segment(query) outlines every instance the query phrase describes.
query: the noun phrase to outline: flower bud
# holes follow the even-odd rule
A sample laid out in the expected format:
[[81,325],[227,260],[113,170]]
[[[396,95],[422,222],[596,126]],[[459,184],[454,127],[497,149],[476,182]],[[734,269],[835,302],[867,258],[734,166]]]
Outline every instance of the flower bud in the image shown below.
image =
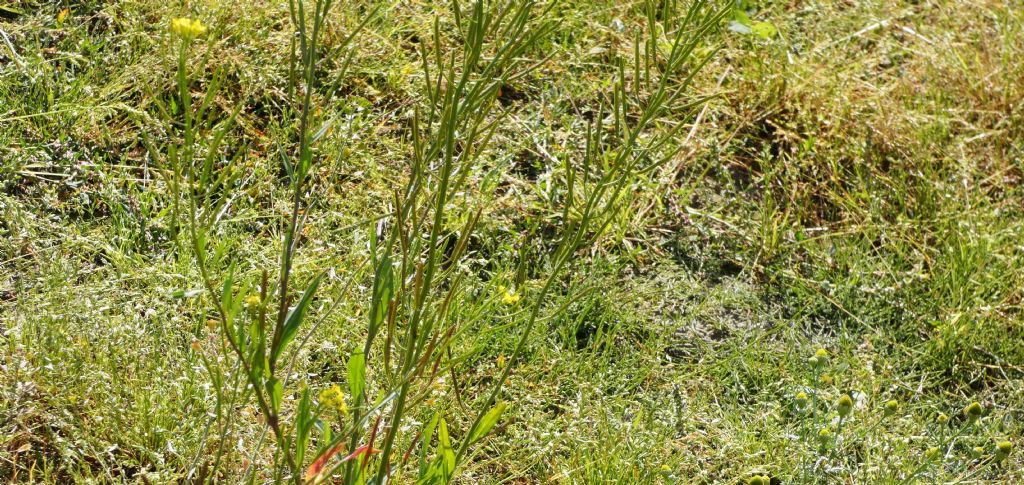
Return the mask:
[[979,402],[973,402],[964,408],[964,413],[970,423],[974,423],[981,416],[983,412],[983,408]]
[[1006,440],[998,442],[996,448],[996,453],[995,457],[997,461],[1002,461],[1009,455],[1013,448],[1013,444],[1009,441]]
[[818,439],[821,444],[827,444],[832,438],[832,432],[827,426],[818,431]]
[[824,349],[818,349],[815,353],[813,357],[810,358],[814,360],[809,360],[814,368],[819,368],[824,367],[828,362],[828,352]]
[[853,407],[853,402],[852,398],[848,395],[845,394],[839,398],[836,405],[839,416],[844,418],[850,415],[852,411]]
[[975,446],[977,447],[973,447],[970,451],[970,454],[973,459],[980,459],[984,453],[984,448],[979,446]]
[[940,451],[938,447],[929,447],[925,452],[925,456],[928,460],[932,460],[936,459],[939,455]]
[[898,402],[895,400],[890,400],[885,404],[884,411],[884,416],[891,416],[895,414],[898,410]]
[[808,395],[804,392],[798,392],[795,397],[795,403],[798,408],[804,408],[808,403]]
[[949,417],[945,414],[944,413],[940,413],[936,418],[936,422],[940,425],[945,425],[949,422]]

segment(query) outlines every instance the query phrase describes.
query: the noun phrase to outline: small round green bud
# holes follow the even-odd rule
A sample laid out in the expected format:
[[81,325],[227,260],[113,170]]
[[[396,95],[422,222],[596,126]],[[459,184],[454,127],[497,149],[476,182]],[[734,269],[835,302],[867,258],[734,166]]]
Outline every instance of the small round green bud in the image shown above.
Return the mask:
[[973,459],[980,459],[984,453],[984,448],[979,446],[975,446],[977,447],[973,447],[970,451],[970,454]]
[[929,447],[925,452],[925,456],[928,460],[932,460],[936,459],[939,455],[940,451],[938,447]]
[[818,349],[815,353],[812,359],[816,359],[812,365],[816,367],[822,367],[826,365],[828,361],[829,356],[828,352],[824,349]]
[[808,363],[811,367],[815,368],[819,367],[819,360],[817,357],[811,356],[813,357],[808,358]]
[[852,398],[848,395],[845,394],[839,398],[836,404],[838,414],[842,417],[846,417],[850,415],[852,411],[853,407],[853,402]]
[[807,405],[809,400],[808,395],[804,392],[798,392],[795,397],[795,403],[799,408],[803,408]]
[[1001,461],[1007,457],[1013,449],[1013,445],[1010,441],[1004,440],[997,443],[996,448],[996,459]]
[[898,402],[895,400],[889,400],[884,407],[884,416],[891,416],[895,414],[898,410]]
[[832,438],[832,432],[829,427],[825,427],[818,431],[818,440],[823,444],[828,443]]
[[936,418],[936,422],[941,425],[945,425],[949,422],[949,417],[945,414],[944,413],[940,413]]
[[973,402],[964,408],[964,413],[967,417],[969,422],[972,423],[976,421],[981,416],[983,412],[983,408],[979,402]]

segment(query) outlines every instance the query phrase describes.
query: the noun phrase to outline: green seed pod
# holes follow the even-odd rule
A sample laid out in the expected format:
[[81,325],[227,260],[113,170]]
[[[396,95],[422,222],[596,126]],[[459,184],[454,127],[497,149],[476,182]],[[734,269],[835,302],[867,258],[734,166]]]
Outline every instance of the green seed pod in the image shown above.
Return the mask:
[[898,410],[898,402],[895,400],[890,400],[885,404],[884,411],[884,415],[888,417],[894,415]]
[[842,417],[846,417],[850,415],[852,411],[853,407],[853,402],[852,398],[848,395],[844,395],[840,397],[836,404],[838,414]]

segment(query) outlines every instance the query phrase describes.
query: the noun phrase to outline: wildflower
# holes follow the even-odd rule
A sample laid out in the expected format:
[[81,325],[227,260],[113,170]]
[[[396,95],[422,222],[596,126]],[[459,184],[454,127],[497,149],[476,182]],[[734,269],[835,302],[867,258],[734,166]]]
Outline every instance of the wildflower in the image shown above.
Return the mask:
[[995,458],[997,461],[1001,461],[1008,457],[1013,448],[1013,444],[1009,441],[1004,440],[998,443],[997,442]]
[[198,352],[202,351],[202,346],[200,341],[196,339],[193,339],[191,343],[191,347],[193,351]]
[[56,23],[59,28],[64,24],[65,20],[70,12],[68,8],[65,8],[58,12],[56,19]]
[[518,303],[521,299],[521,295],[517,293],[513,290],[508,289],[503,286],[499,286],[498,289],[499,292],[502,296],[502,302],[507,305],[512,305]]
[[971,448],[970,454],[973,459],[980,459],[984,453],[984,448],[979,446],[978,446]]
[[849,395],[845,394],[839,398],[836,405],[839,416],[844,418],[850,415],[854,404],[852,399]]
[[936,422],[940,425],[945,425],[949,422],[949,417],[945,414],[944,413],[940,413],[936,418]]
[[974,423],[981,416],[983,412],[983,408],[979,402],[973,402],[965,407],[963,412],[967,417],[969,423]]
[[499,368],[504,368],[505,366],[506,360],[505,355],[501,354],[497,357],[496,362],[496,366]]
[[666,477],[670,477],[671,475],[672,470],[670,466],[666,464],[662,464],[660,468],[660,472],[662,476]]
[[214,331],[219,325],[219,321],[216,319],[210,318],[212,319],[207,319],[206,324],[207,327],[209,331]]
[[257,295],[249,295],[244,301],[244,305],[251,318],[257,318],[258,316],[259,307],[261,303],[261,298]]
[[829,385],[833,384],[834,380],[833,376],[832,376],[828,374],[825,374],[821,376],[819,380],[821,384],[825,385]]
[[891,416],[895,414],[898,410],[898,402],[895,400],[890,400],[885,404],[884,411],[884,416]]
[[808,403],[808,395],[804,392],[798,392],[795,397],[795,403],[798,408],[804,408]]
[[319,398],[322,405],[335,409],[339,413],[343,415],[347,415],[347,409],[343,392],[337,384],[332,385],[332,386],[321,391]]
[[937,458],[939,454],[940,451],[938,447],[929,447],[925,452],[925,457],[929,460],[933,460]]
[[186,39],[190,39],[201,36],[206,32],[207,28],[198,20],[182,17],[172,19],[171,24],[171,29],[174,34]]

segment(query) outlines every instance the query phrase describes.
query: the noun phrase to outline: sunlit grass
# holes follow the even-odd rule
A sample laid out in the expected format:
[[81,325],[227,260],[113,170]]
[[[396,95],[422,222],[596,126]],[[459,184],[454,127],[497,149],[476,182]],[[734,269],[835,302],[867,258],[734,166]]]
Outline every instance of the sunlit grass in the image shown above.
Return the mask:
[[[1020,184],[1024,156],[1022,12],[1007,3],[794,4],[745,2],[714,20],[719,4],[692,12],[688,2],[493,2],[427,3],[333,2],[310,45],[317,1],[304,2],[305,22],[297,22],[295,4],[209,2],[191,5],[122,0],[21,6],[1,13],[0,107],[0,475],[15,482],[270,482],[300,479],[312,468],[343,483],[392,472],[396,479],[494,483],[1017,483],[1021,477],[1020,426],[1024,348],[1021,313],[1024,222]],[[311,297],[295,334],[282,339],[290,310],[307,291]],[[174,18],[196,19],[206,31],[173,30]]]

